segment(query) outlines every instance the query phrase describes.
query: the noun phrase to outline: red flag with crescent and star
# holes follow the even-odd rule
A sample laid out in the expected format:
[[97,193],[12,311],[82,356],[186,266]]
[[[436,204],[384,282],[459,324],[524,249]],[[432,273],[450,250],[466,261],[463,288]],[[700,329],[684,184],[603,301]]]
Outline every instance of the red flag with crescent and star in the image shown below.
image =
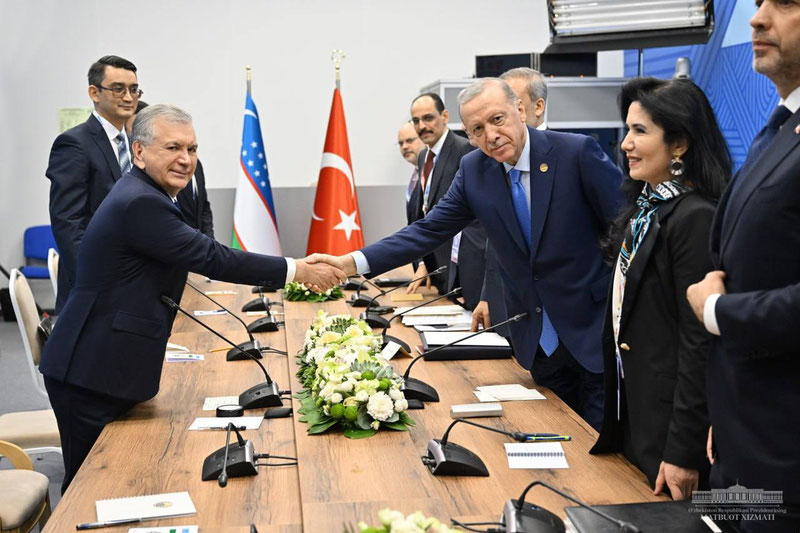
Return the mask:
[[360,249],[364,246],[364,241],[353,174],[344,113],[340,91],[335,88],[319,175],[308,241],[307,254],[322,253],[341,255]]

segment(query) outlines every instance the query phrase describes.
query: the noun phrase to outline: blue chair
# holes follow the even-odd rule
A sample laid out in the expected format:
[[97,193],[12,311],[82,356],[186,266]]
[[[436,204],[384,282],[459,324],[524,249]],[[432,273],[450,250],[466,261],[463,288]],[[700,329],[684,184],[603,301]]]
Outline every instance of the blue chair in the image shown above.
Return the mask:
[[48,253],[50,248],[58,249],[50,225],[44,225],[30,227],[25,230],[23,243],[25,260],[26,264],[20,270],[25,277],[31,279],[49,279],[49,272],[47,267]]

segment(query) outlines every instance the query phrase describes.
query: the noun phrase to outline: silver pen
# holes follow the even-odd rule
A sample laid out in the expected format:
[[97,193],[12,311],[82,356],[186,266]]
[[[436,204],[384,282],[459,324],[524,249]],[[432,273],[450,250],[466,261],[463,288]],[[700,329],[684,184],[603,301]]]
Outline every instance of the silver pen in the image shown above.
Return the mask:
[[102,522],[93,522],[81,524],[76,525],[76,530],[84,530],[95,529],[114,526],[116,525],[138,523],[143,520],[140,518],[130,518],[124,519],[114,520]]

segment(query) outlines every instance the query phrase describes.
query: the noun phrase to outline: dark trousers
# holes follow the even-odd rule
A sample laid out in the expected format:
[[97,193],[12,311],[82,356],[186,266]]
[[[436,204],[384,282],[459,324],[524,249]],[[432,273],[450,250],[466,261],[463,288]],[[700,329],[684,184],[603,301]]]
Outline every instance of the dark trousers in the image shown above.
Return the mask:
[[549,358],[539,346],[530,372],[535,382],[539,385],[549,388],[571,408],[596,430],[600,431],[603,419],[604,389],[603,374],[590,372],[583,367],[561,343]]
[[44,381],[57,421],[63,454],[65,474],[61,489],[63,495],[106,424],[116,419],[128,411],[136,402],[115,398],[51,379],[45,376]]

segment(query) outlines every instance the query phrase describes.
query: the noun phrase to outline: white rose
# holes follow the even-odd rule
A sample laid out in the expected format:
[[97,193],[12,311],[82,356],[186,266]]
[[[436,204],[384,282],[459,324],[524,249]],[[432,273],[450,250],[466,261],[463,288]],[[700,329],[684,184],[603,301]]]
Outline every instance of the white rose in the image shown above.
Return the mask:
[[343,397],[341,394],[337,393],[333,393],[330,398],[331,403],[335,404],[340,403],[343,401]]
[[377,392],[369,398],[367,405],[367,411],[369,415],[376,420],[381,421],[385,421],[393,414],[394,410],[393,402],[389,396],[382,392]]
[[364,390],[361,390],[356,393],[355,397],[357,401],[362,403],[371,400],[368,393]]
[[335,385],[331,383],[327,383],[322,389],[319,394],[322,397],[328,400],[335,391]]
[[391,525],[393,521],[399,520],[403,520],[404,516],[401,512],[388,508],[384,508],[378,512],[378,518],[382,525],[387,527]]
[[390,396],[392,400],[397,401],[405,398],[403,392],[398,389],[393,388],[389,390],[389,396]]
[[390,533],[419,533],[422,531],[412,522],[402,519],[404,520],[396,520],[391,523],[390,528]]
[[340,384],[336,387],[336,391],[345,393],[349,392],[353,390],[353,384],[350,380]]
[[408,406],[408,404],[407,400],[403,399],[399,400],[394,403],[394,409],[397,413],[401,413],[407,410]]

